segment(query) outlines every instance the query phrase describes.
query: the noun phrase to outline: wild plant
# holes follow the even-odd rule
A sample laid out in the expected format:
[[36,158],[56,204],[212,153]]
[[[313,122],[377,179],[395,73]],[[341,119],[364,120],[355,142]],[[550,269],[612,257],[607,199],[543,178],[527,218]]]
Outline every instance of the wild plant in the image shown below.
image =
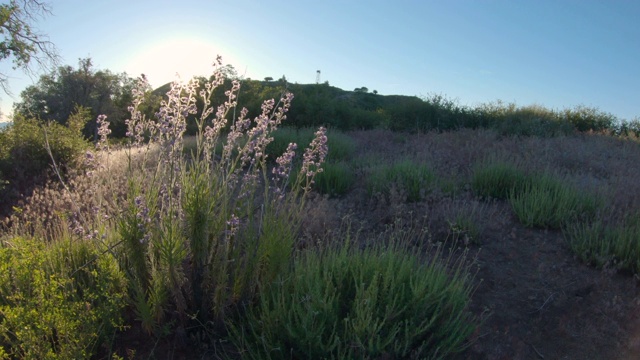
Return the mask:
[[306,251],[296,258],[294,269],[288,276],[280,278],[260,296],[258,304],[250,309],[245,316],[231,326],[232,340],[237,346],[242,358],[257,359],[306,358],[342,359],[402,358],[443,359],[465,348],[465,343],[475,328],[474,319],[467,309],[472,289],[469,275],[463,262],[451,255],[442,262],[439,258],[445,251],[438,246],[432,259],[422,260],[411,244],[402,241],[409,239],[425,244],[426,232],[397,228],[384,234],[384,238],[373,241],[375,245],[360,250],[356,240],[347,233],[339,243]]
[[474,174],[472,175],[471,186],[475,194],[481,198],[508,199],[513,189],[519,189],[515,192],[527,184],[529,180],[525,171],[518,166],[509,162],[500,160],[490,159],[482,162],[475,166]]
[[356,182],[356,175],[349,163],[343,161],[339,162],[328,162],[324,164],[323,172],[317,176],[314,189],[323,194],[327,194],[333,196],[341,196],[349,192]]
[[[239,110],[238,117],[229,121],[228,116],[236,106],[240,83],[234,80],[224,103],[214,108],[210,100],[215,89],[224,83],[223,73],[217,70],[209,81],[201,85],[195,79],[185,83],[174,82],[153,121],[145,117],[138,109],[144,97],[145,81],[141,79],[133,94],[135,99],[130,109],[131,117],[128,121],[128,204],[118,219],[117,229],[125,249],[124,264],[132,284],[131,293],[136,309],[145,329],[151,333],[172,322],[183,330],[189,319],[221,325],[228,310],[236,305],[252,300],[258,292],[289,267],[291,253],[298,233],[304,201],[327,154],[327,139],[324,127],[319,129],[303,156],[301,169],[295,179],[290,178],[291,168],[297,146],[292,142],[270,167],[266,148],[273,140],[272,134],[285,119],[294,95],[285,92],[277,104],[273,99],[264,101],[261,114],[252,120],[248,118],[246,109]],[[196,148],[186,160],[183,154],[183,138],[187,116],[196,116]],[[132,160],[137,151],[143,159],[156,155],[156,166],[149,168]],[[223,143],[221,151],[216,153],[215,148]],[[196,106],[198,100],[204,105],[201,109]]]
[[87,359],[123,325],[122,315],[125,303],[125,280],[115,258],[101,254],[95,242],[73,241],[68,238],[51,245],[41,241],[14,237],[0,244],[0,358],[41,359]]
[[597,195],[582,191],[556,176],[542,173],[532,175],[531,180],[521,189],[512,188],[510,194],[509,201],[516,215],[522,224],[528,227],[554,228],[559,229],[573,221],[582,219],[591,220],[603,202]]
[[377,166],[373,168],[367,179],[367,190],[370,196],[379,193],[389,196],[393,186],[395,186],[405,193],[406,201],[411,202],[416,202],[422,200],[427,193],[431,191],[436,179],[433,171],[427,165],[421,164],[417,164],[409,160],[405,160],[396,163]]

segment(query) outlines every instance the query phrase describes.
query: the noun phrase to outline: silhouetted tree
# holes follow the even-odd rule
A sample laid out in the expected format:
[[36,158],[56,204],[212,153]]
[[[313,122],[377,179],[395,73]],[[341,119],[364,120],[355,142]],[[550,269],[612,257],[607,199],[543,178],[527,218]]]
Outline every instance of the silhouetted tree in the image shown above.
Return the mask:
[[[50,7],[45,3],[38,0],[12,0],[5,4],[0,4],[0,33],[2,37],[0,41],[0,60],[12,59],[14,69],[21,69],[29,74],[35,73],[35,68],[50,69],[58,63],[58,54],[56,48],[45,35],[38,33],[34,26],[36,21],[50,14]],[[7,84],[8,79],[6,74],[0,73],[0,85],[6,94],[10,92]]]

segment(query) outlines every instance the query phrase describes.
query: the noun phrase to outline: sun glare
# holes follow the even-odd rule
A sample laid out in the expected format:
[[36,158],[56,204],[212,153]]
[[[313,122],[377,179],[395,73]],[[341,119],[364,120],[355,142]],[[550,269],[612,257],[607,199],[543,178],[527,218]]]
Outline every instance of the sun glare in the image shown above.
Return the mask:
[[209,76],[213,71],[212,65],[218,54],[222,55],[226,63],[230,63],[230,58],[221,52],[224,50],[205,40],[189,37],[174,37],[159,40],[141,48],[133,56],[126,66],[127,73],[131,76],[137,76],[144,73],[153,87],[160,86],[175,79],[177,74],[184,82],[195,76]]

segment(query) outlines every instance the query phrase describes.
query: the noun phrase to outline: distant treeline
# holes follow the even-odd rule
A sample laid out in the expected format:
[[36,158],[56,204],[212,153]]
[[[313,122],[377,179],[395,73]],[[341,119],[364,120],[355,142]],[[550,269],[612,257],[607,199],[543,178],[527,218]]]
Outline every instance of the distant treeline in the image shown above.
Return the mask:
[[[484,104],[474,107],[462,106],[443,95],[432,95],[424,97],[393,95],[380,95],[374,89],[371,93],[366,86],[349,91],[332,86],[327,82],[320,84],[303,84],[287,83],[284,76],[278,80],[268,77],[263,81],[247,79],[241,81],[238,103],[238,110],[245,106],[249,111],[249,117],[260,115],[262,102],[268,98],[278,100],[285,91],[292,92],[295,96],[285,125],[301,128],[323,126],[343,130],[383,128],[395,131],[419,132],[455,130],[461,128],[493,128],[501,133],[528,136],[551,136],[581,131],[605,132],[616,135],[640,135],[640,118],[624,120],[596,108],[581,106],[559,110],[553,110],[540,106],[520,106],[498,102]],[[135,80],[126,74],[116,74],[109,71],[94,69],[91,59],[80,59],[78,67],[62,66],[50,74],[43,75],[37,84],[30,86],[21,93],[21,101],[15,105],[15,118],[32,118],[44,122],[55,122],[65,126],[72,114],[81,112],[85,117],[81,126],[85,138],[94,138],[96,134],[95,118],[100,114],[106,114],[111,125],[113,138],[123,137],[126,133],[126,120],[130,115],[127,109],[132,100],[131,91],[135,85]],[[141,109],[148,117],[153,117],[171,84],[166,84],[149,92]],[[226,80],[225,84],[217,88],[210,103],[215,106],[227,100],[225,93],[231,86],[231,80]],[[230,65],[222,68],[227,79],[238,78],[235,70]],[[190,135],[196,132],[195,119],[189,118],[187,131]],[[205,82],[207,78],[201,77],[198,81]]]
[[[263,100],[273,98],[277,100],[285,90],[292,92],[295,96],[285,125],[301,128],[323,126],[343,130],[362,130],[378,128],[410,132],[445,131],[463,128],[491,128],[505,135],[538,136],[554,136],[586,131],[605,132],[615,135],[627,135],[640,136],[640,119],[636,118],[630,121],[619,119],[614,115],[592,107],[582,106],[560,110],[552,110],[539,105],[521,106],[503,103],[499,101],[474,107],[462,106],[440,94],[421,98],[416,96],[384,95],[368,92],[365,87],[348,91],[326,84],[288,84],[283,81],[269,81],[243,80],[238,102],[239,108],[246,107],[252,118],[260,113]],[[226,84],[214,95],[213,104],[220,103],[225,100],[224,92],[231,84]],[[169,89],[169,83],[153,92],[159,97]],[[188,132],[192,133],[196,132],[195,121],[190,118]]]

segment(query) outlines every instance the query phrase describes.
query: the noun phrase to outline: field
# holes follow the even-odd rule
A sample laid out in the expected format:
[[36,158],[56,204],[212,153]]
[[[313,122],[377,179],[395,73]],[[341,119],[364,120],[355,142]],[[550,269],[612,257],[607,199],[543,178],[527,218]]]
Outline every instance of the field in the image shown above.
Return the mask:
[[[481,323],[472,340],[472,345],[455,359],[631,359],[637,356],[640,344],[637,332],[639,308],[637,280],[629,271],[618,272],[614,260],[597,268],[586,263],[573,251],[566,231],[536,226],[526,228],[517,217],[508,200],[485,200],[474,194],[472,183],[478,165],[492,158],[519,165],[528,172],[551,172],[585,192],[601,194],[605,200],[604,210],[593,221],[616,222],[611,218],[637,212],[637,167],[627,165],[640,161],[640,149],[637,143],[596,135],[581,135],[548,139],[536,138],[501,137],[490,131],[463,131],[410,135],[379,131],[354,132],[348,135],[357,145],[351,163],[358,179],[347,195],[322,201],[325,211],[315,219],[327,219],[328,224],[319,228],[331,228],[338,225],[341,216],[349,215],[371,233],[379,232],[399,218],[405,221],[425,217],[433,241],[451,242],[456,239],[462,248],[466,242],[471,254],[475,288],[470,307]],[[436,174],[429,193],[420,201],[407,203],[401,194],[393,198],[367,196],[366,183],[371,167],[362,164],[390,163],[407,160],[428,165]]]
[[[263,103],[263,113],[251,121],[243,114],[231,125],[222,114],[232,109],[231,101],[219,108],[211,127],[205,127],[206,112],[192,124],[198,135],[184,138],[184,115],[195,110],[195,89],[175,86],[157,122],[149,122],[133,107],[127,145],[110,148],[105,118],[99,118],[95,151],[83,153],[82,163],[35,189],[30,197],[12,206],[13,214],[3,222],[0,255],[0,358],[378,358],[515,359],[634,359],[640,352],[640,300],[637,287],[640,257],[640,146],[634,134],[580,131],[547,132],[530,116],[527,126],[540,127],[540,136],[509,133],[506,119],[500,129],[484,128],[409,133],[380,129],[356,131],[280,127],[291,98]],[[34,133],[26,121],[17,125],[25,136]]]

